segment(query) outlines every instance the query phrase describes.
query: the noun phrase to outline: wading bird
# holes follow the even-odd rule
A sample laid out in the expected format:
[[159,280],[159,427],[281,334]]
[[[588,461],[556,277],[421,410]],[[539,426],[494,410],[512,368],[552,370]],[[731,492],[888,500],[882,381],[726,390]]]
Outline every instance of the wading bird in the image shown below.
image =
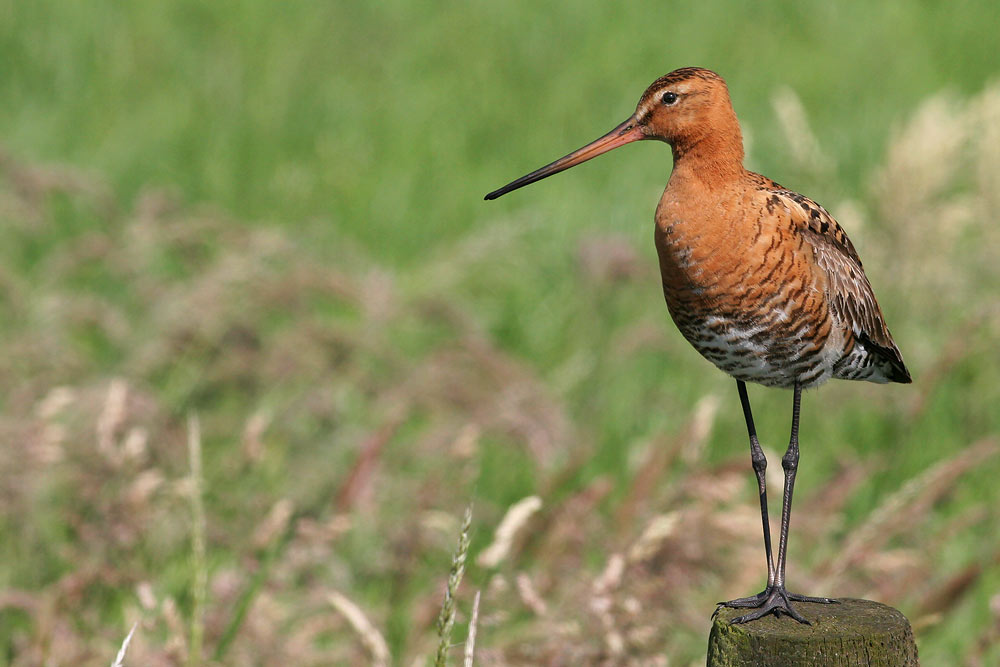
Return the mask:
[[[766,588],[760,594],[719,604],[752,610],[732,622],[746,622],[773,613],[809,623],[792,605],[793,601],[831,603],[835,600],[790,594],[785,587],[785,569],[792,496],[799,456],[798,432],[801,391],[833,378],[908,383],[911,377],[892,338],[854,246],[842,228],[823,207],[761,175],[745,170],[741,130],[723,78],[704,68],[683,68],[657,79],[643,94],[632,116],[598,140],[485,196],[488,201],[632,142],[651,138],[671,145],[674,167],[655,213],[655,237],[666,304],[681,334],[706,358],[735,379],[750,439],[752,466],[758,483],[768,575]],[[777,560],[773,561],[765,485],[766,459],[757,439],[745,382],[793,390],[791,438],[782,460],[784,486]]]

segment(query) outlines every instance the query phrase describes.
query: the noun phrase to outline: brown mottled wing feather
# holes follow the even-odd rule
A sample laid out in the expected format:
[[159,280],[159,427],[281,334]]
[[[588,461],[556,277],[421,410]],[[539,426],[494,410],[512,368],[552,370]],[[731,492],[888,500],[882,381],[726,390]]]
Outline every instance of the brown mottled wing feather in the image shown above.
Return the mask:
[[[792,223],[813,248],[816,264],[826,275],[828,283],[828,305],[836,320],[851,328],[844,349],[844,364],[856,363],[871,355],[887,381],[906,383],[911,382],[911,377],[885,323],[884,317],[863,269],[861,260],[845,231],[823,207],[802,195],[778,187],[770,191],[790,210]],[[843,369],[849,377],[852,369]],[[862,349],[856,349],[859,342]]]

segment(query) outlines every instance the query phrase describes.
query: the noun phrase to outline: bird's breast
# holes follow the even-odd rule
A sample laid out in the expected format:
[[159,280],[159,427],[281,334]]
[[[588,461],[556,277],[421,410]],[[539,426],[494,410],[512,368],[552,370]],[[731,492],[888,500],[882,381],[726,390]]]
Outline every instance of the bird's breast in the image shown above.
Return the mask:
[[829,377],[827,354],[831,323],[823,292],[824,286],[811,265],[811,249],[789,231],[736,203],[705,203],[701,208],[677,205],[665,196],[657,211],[655,237],[665,299],[671,316],[685,338],[704,356],[722,370],[739,379],[775,386],[817,383]]

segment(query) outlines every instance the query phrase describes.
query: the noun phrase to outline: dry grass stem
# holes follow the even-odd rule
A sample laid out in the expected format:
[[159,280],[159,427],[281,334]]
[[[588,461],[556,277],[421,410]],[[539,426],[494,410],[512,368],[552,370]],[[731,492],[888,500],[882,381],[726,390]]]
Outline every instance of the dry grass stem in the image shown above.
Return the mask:
[[593,586],[593,592],[595,596],[605,595],[609,593],[620,585],[626,566],[625,558],[620,553],[615,553],[610,556],[604,570],[594,581]]
[[630,561],[636,562],[646,560],[657,552],[664,541],[675,533],[681,521],[681,512],[672,512],[667,514],[657,516],[649,522],[643,532],[632,546],[628,555]]
[[207,595],[208,578],[206,552],[206,520],[203,496],[203,488],[202,451],[200,425],[197,416],[192,414],[188,419],[188,448],[191,484],[190,495],[192,518],[191,533],[192,555],[192,607],[190,627],[189,664],[196,666],[202,663],[205,620],[205,606]]
[[681,457],[684,462],[690,465],[698,461],[702,457],[705,446],[711,434],[720,402],[719,396],[711,394],[701,398],[695,406],[693,415],[687,429],[687,442],[681,450]]
[[477,564],[486,568],[492,568],[498,566],[508,555],[515,539],[519,532],[528,522],[533,515],[542,508],[542,500],[537,496],[529,496],[519,501],[510,507],[501,521],[495,533],[493,541],[477,558]]
[[518,593],[522,602],[529,609],[537,616],[545,616],[548,612],[548,607],[537,591],[529,576],[525,572],[521,572],[516,575],[515,581]]
[[834,161],[821,149],[820,144],[810,127],[805,109],[797,94],[790,88],[786,86],[778,89],[772,97],[772,104],[784,134],[789,153],[799,171],[805,171],[821,176],[830,173],[835,167]]
[[389,418],[378,430],[363,441],[356,461],[337,495],[336,504],[339,511],[343,512],[350,509],[370,496],[379,460],[385,447],[405,420],[405,412],[399,408],[395,408]]
[[253,536],[253,544],[258,549],[262,549],[268,546],[279,536],[284,533],[294,512],[295,505],[293,501],[287,498],[282,498],[275,503],[263,521],[257,527]]
[[263,458],[265,450],[265,446],[263,442],[263,435],[270,423],[272,416],[268,413],[264,411],[258,411],[249,418],[244,426],[242,443],[244,456],[250,461],[254,463],[258,462]]
[[478,625],[481,592],[477,591],[474,597],[467,637],[465,645],[463,667],[472,667],[474,660],[474,654]]
[[129,632],[123,641],[115,659],[111,666],[112,667],[123,667],[126,654],[135,631],[139,622],[135,622]]
[[376,667],[387,667],[390,663],[391,658],[388,646],[381,634],[357,605],[341,593],[335,591],[328,594],[327,600],[348,622],[370,654],[372,663]]
[[124,380],[117,378],[110,382],[107,397],[102,411],[96,426],[99,452],[110,462],[117,465],[121,463],[121,455],[116,444],[116,435],[123,425],[126,414],[126,404],[128,396],[128,385]]

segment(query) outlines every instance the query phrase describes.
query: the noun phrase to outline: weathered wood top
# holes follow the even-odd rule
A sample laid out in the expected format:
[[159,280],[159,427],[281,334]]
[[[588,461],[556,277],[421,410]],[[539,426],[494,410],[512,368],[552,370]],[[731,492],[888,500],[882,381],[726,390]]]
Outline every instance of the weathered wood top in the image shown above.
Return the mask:
[[745,624],[731,625],[728,620],[747,611],[722,608],[716,617],[709,640],[707,667],[792,667],[800,665],[814,667],[915,667],[919,665],[916,646],[910,625],[902,613],[884,604],[866,600],[844,598],[837,604],[794,603],[797,610],[813,624],[803,625],[787,617],[776,618],[771,616]]

